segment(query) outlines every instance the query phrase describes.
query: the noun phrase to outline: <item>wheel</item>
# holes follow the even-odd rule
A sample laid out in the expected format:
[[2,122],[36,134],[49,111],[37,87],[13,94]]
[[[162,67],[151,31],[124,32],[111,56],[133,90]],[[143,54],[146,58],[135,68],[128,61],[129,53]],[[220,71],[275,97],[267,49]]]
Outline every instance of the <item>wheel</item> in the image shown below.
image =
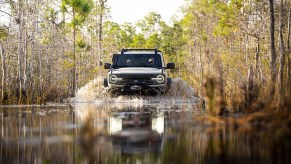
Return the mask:
[[104,87],[108,87],[108,82],[107,78],[105,78],[103,83]]

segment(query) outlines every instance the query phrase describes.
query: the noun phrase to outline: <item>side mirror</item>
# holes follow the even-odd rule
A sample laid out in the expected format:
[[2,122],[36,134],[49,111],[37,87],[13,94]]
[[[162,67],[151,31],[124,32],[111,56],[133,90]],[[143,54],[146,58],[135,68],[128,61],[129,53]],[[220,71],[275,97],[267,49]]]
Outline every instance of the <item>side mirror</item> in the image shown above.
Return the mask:
[[111,65],[110,63],[104,63],[104,69],[110,69]]
[[175,67],[175,63],[168,63],[166,67],[166,69],[174,69]]

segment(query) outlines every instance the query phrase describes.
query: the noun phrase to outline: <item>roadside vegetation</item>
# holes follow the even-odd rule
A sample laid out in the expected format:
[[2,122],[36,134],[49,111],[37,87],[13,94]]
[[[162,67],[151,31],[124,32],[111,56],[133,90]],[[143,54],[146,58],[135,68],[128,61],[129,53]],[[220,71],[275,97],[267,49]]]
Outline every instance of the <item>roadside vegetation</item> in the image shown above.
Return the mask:
[[61,102],[67,98],[75,96],[76,90],[92,80],[107,73],[102,67],[102,63],[110,62],[112,54],[119,51],[123,48],[157,48],[164,52],[166,62],[176,62],[176,69],[170,73],[174,77],[181,77],[190,84],[201,98],[206,98],[201,103],[211,115],[224,115],[230,112],[236,112],[251,113],[267,109],[272,111],[270,117],[274,112],[282,118],[287,119],[291,120],[290,111],[291,74],[290,31],[291,4],[290,0],[269,1],[257,0],[233,0],[229,1],[215,0],[186,0],[182,10],[184,16],[180,19],[173,19],[171,24],[165,23],[159,13],[151,12],[135,24],[129,23],[120,24],[109,21],[110,9],[106,0],[59,0],[55,1],[9,0],[0,1],[0,11],[7,19],[8,23],[0,25],[1,70],[0,74],[1,84],[1,104],[42,104],[50,101]]

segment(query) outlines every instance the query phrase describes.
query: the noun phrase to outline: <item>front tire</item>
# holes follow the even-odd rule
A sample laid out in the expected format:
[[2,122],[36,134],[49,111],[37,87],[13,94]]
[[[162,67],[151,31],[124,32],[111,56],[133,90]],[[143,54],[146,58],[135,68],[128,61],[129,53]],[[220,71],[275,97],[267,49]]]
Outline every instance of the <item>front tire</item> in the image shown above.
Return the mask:
[[107,78],[105,78],[103,82],[104,87],[109,87]]

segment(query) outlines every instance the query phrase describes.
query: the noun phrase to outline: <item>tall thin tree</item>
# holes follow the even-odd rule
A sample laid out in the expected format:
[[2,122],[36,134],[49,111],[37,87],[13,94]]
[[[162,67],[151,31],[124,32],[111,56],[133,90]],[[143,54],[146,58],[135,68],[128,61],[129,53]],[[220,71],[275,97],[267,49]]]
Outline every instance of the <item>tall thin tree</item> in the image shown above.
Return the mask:
[[18,18],[17,17],[18,29],[18,63],[18,78],[19,86],[18,90],[19,94],[19,102],[23,101],[22,100],[23,82],[23,70],[22,66],[23,54],[23,48],[22,44],[23,40],[23,31],[24,27],[23,16],[23,1],[21,0],[19,0],[17,4],[18,10],[17,14]]
[[276,65],[276,60],[275,43],[275,22],[274,5],[274,0],[269,0],[269,5],[270,23],[270,51],[271,59],[270,63],[271,81],[271,92],[270,92],[272,99],[275,93],[276,76],[277,72]]
[[[72,18],[71,23],[73,30],[73,73],[73,94],[74,96],[77,88],[77,68],[76,49],[76,33],[77,29],[85,20],[90,12],[92,8],[93,4],[92,0],[62,0],[62,11],[65,12],[69,12],[72,14]],[[70,7],[70,11],[69,9]]]
[[288,80],[290,80],[291,82],[291,55],[290,57],[291,53],[290,39],[291,23],[291,7],[289,8],[288,19],[288,26],[287,41],[287,46],[288,62],[288,72],[287,77],[288,75]]
[[282,94],[283,90],[284,76],[285,57],[284,49],[283,32],[283,20],[284,22],[283,17],[283,0],[280,0],[279,11],[279,50],[280,60],[279,75],[279,79],[278,77],[279,83],[279,87],[278,87],[281,94]]
[[6,79],[6,65],[4,48],[3,44],[0,42],[0,47],[1,61],[1,65],[2,63],[1,68],[2,73],[1,86],[2,84],[1,89],[1,98],[3,102],[5,90],[6,88],[5,89],[6,85],[5,81]]
[[97,34],[97,43],[98,55],[97,59],[98,73],[99,77],[101,74],[101,69],[100,71],[101,66],[102,54],[102,43],[103,37],[102,39],[103,33],[103,22],[105,13],[106,5],[107,0],[98,0],[96,3],[96,7],[100,8],[99,9],[99,13],[98,11],[99,16],[97,20],[97,26],[98,30],[96,30]]

